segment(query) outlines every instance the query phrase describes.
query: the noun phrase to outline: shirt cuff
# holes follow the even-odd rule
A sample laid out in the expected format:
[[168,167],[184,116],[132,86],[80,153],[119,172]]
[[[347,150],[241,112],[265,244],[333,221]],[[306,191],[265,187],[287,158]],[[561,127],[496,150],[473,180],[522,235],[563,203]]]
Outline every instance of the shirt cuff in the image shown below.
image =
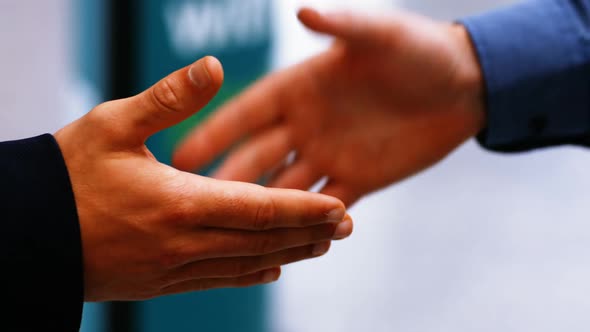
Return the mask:
[[479,57],[485,79],[487,96],[487,129],[478,136],[478,141],[485,147],[492,150],[510,152],[564,144],[590,145],[590,97],[589,43],[590,29],[587,21],[588,11],[583,1],[545,0],[536,0],[525,2],[461,20],[469,32]]

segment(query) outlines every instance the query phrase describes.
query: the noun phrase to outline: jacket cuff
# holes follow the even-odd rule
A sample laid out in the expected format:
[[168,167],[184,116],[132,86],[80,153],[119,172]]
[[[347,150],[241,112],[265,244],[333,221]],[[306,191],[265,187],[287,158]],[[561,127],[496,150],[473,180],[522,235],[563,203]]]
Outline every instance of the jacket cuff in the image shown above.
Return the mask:
[[0,277],[4,286],[3,299],[7,304],[3,310],[3,326],[7,321],[14,321],[19,330],[31,330],[35,327],[48,331],[76,331],[80,329],[83,301],[83,270],[81,236],[74,196],[66,166],[56,141],[50,134],[18,141],[0,143],[0,174],[2,186],[0,188],[0,204],[3,214],[2,220],[3,230],[0,245],[3,271]]
[[581,2],[554,0],[525,2],[461,20],[469,32],[478,54],[485,78],[487,97],[487,129],[479,135],[478,140],[485,148],[498,151],[511,152],[564,144],[588,145],[590,141],[590,73],[589,67],[590,53],[590,29],[586,19],[589,9]]

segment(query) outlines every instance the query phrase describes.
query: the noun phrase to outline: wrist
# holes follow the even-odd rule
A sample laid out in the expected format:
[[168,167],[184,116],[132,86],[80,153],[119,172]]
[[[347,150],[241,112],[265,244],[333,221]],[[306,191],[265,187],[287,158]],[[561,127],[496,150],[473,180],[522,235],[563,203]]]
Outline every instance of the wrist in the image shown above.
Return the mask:
[[469,119],[473,129],[473,135],[476,135],[484,129],[486,125],[485,86],[483,71],[474,45],[468,30],[460,23],[450,25],[450,31],[452,36],[456,42],[455,44],[458,49],[458,54],[457,85],[460,104]]

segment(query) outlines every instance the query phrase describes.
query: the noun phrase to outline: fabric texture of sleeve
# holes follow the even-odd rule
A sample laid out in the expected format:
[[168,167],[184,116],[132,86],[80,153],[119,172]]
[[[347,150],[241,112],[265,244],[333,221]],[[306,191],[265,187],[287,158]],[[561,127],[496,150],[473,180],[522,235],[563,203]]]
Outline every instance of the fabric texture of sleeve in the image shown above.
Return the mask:
[[79,331],[83,302],[83,268],[80,230],[74,196],[66,166],[57,143],[51,134],[18,141],[0,143],[0,206],[2,210],[1,226],[2,230],[0,243],[2,267],[0,279],[4,288],[2,299],[5,304],[0,312],[0,326],[2,330],[13,331]]
[[487,95],[487,129],[479,135],[478,140],[485,147],[492,150],[507,152],[520,151],[563,144],[590,145],[590,0],[530,0],[477,16],[469,17],[460,21],[469,31],[480,60],[484,75]]

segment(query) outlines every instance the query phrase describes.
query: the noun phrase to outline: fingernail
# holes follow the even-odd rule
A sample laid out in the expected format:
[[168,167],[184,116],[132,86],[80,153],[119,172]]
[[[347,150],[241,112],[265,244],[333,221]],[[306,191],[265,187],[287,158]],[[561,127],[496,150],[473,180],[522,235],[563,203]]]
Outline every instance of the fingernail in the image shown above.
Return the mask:
[[264,273],[262,280],[263,283],[271,283],[277,280],[279,276],[279,275],[276,270],[269,270]]
[[346,212],[343,208],[338,208],[326,213],[326,222],[330,223],[334,223],[341,222],[343,219],[346,213]]
[[339,223],[332,238],[335,240],[341,240],[346,238],[350,236],[351,232],[352,225],[352,221],[350,220],[346,220],[340,223]]
[[211,77],[207,69],[206,63],[207,59],[201,59],[193,64],[190,68],[188,73],[189,77],[194,84],[200,89],[206,89],[211,83]]
[[320,243],[315,245],[312,252],[312,255],[315,257],[321,256],[327,253],[330,247],[331,243],[329,242],[323,242],[325,243]]

